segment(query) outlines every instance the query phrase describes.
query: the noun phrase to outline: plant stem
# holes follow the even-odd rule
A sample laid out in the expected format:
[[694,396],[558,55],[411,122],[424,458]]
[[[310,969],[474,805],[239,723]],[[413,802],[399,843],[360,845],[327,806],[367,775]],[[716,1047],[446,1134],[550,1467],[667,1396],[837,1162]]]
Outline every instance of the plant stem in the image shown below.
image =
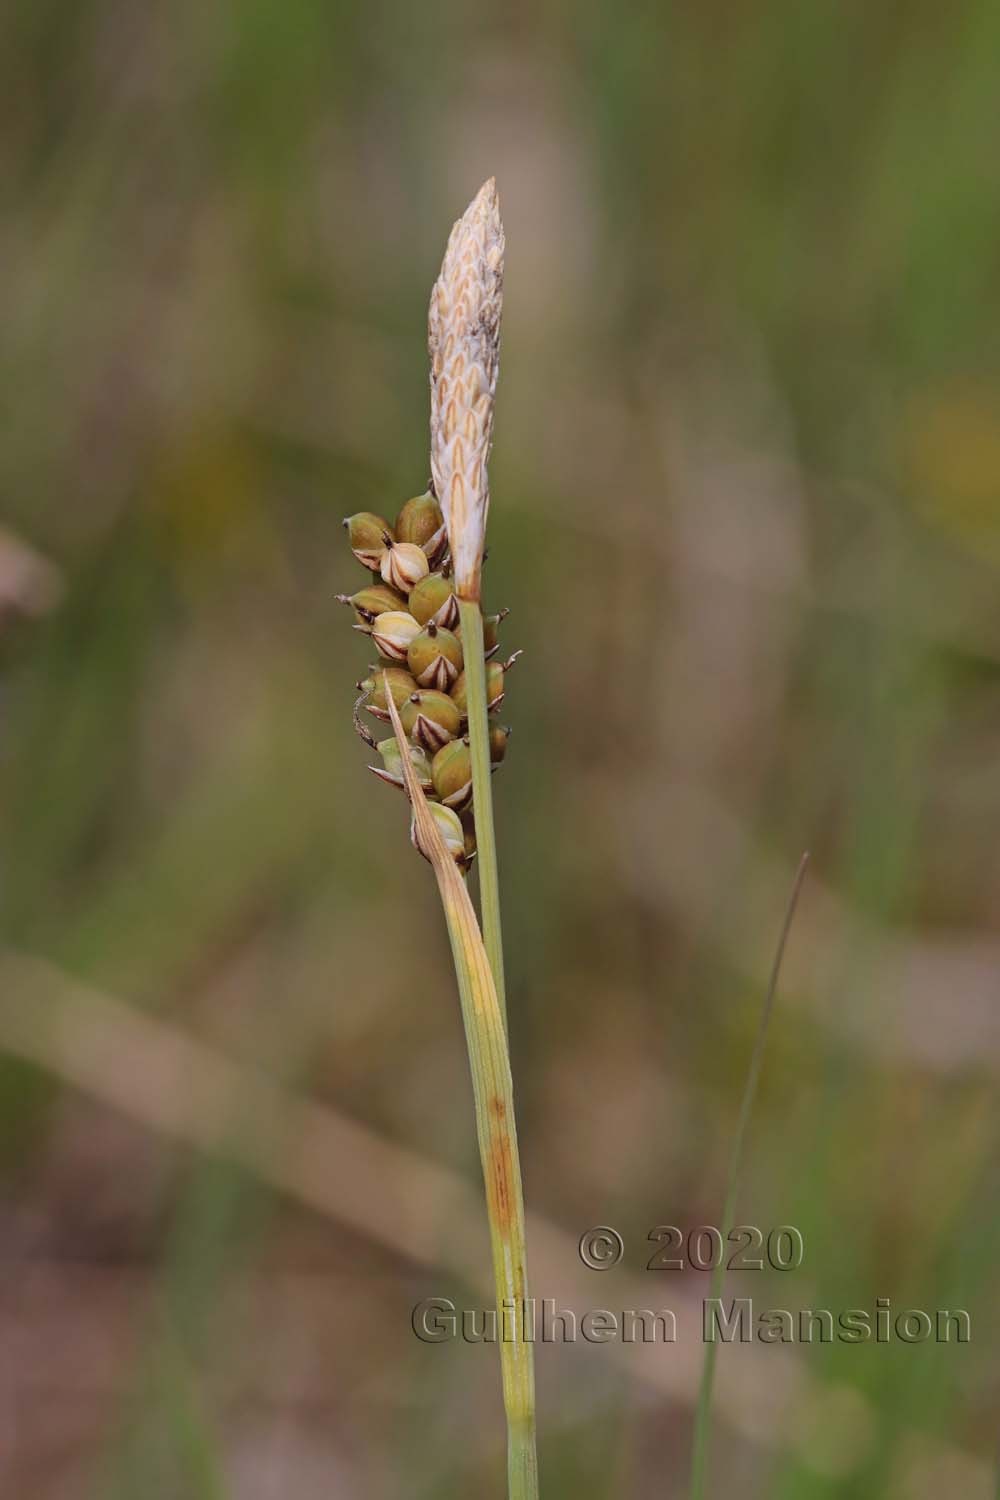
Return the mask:
[[488,713],[482,615],[478,601],[459,599],[467,693],[468,727],[473,780],[473,795],[483,939],[489,959],[504,1025],[507,1021],[498,872],[492,798]]
[[[538,1488],[535,1431],[535,1401],[532,1345],[524,1340],[524,1319],[528,1300],[523,1199],[506,1036],[484,948],[476,926],[475,933],[483,963],[477,970],[476,953],[470,951],[468,919],[442,894],[460,996],[473,1086],[478,1141],[484,1177],[496,1292],[502,1383],[508,1435],[508,1500],[537,1500]],[[469,917],[475,922],[470,900]]]
[[399,716],[386,680],[386,702],[401,755],[402,772],[412,810],[414,843],[433,867],[445,917],[460,996],[473,1088],[477,1135],[483,1173],[496,1293],[502,1383],[508,1435],[508,1500],[537,1500],[538,1490],[535,1432],[533,1344],[526,1339],[524,1322],[528,1300],[524,1212],[510,1065],[505,1027],[491,965],[466,885],[445,845],[416,778]]
[[[775,955],[744,1087],[729,1163],[727,1185],[720,1229],[724,1246],[733,1225],[746,1135],[758,1085],[783,956],[809,859],[806,852],[800,861],[790,894]],[[707,1473],[712,1401],[717,1345],[714,1339],[706,1342],[695,1420],[689,1500],[704,1500]],[[725,1259],[724,1255],[713,1270],[709,1296],[714,1303],[721,1299],[725,1280]]]

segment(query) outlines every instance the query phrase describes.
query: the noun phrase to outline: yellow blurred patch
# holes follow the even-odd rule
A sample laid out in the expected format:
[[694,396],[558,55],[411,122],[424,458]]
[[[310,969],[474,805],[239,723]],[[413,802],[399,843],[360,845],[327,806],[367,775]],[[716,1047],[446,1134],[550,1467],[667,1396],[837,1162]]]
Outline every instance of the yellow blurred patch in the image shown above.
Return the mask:
[[149,488],[151,508],[164,527],[167,554],[182,575],[192,580],[205,572],[283,570],[284,559],[280,542],[265,505],[265,492],[254,451],[230,429],[201,429],[190,433],[164,453]]
[[955,540],[990,559],[1000,561],[1000,390],[993,387],[970,385],[914,400],[904,420],[901,447],[904,472],[920,513],[929,523],[947,531]]

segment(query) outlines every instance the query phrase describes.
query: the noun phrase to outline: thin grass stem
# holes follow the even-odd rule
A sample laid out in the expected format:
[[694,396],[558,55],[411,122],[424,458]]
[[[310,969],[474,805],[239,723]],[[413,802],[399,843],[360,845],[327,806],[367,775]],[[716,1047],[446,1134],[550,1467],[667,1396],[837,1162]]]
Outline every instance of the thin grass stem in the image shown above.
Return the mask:
[[[807,851],[800,861],[788,900],[746,1078],[730,1156],[721,1227],[722,1240],[725,1245],[733,1226],[746,1136],[758,1086],[784,953],[809,860]],[[690,1485],[690,1500],[704,1500],[707,1479],[711,1421],[711,1409],[717,1350],[717,1343],[713,1340],[706,1342],[695,1420]],[[725,1259],[724,1255],[713,1270],[709,1296],[715,1303],[722,1297],[725,1281]]]
[[482,615],[479,602],[459,599],[467,693],[468,728],[473,778],[473,797],[483,937],[505,1026],[507,1021],[498,871],[492,797],[490,748]]

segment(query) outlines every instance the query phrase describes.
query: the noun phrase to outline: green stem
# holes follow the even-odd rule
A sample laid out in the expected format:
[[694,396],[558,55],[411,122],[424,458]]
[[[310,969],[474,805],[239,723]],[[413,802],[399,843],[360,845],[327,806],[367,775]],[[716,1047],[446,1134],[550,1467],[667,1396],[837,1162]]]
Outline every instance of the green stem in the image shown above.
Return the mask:
[[459,599],[467,693],[468,728],[473,778],[473,797],[483,937],[505,1026],[507,1018],[498,872],[492,798],[488,713],[482,615],[478,602]]
[[[725,1246],[733,1226],[746,1135],[758,1085],[783,956],[809,858],[807,852],[801,859],[790,895],[778,943],[745,1084],[731,1152],[721,1226],[722,1241]],[[718,1343],[714,1339],[706,1342],[695,1420],[689,1500],[704,1500],[708,1463],[712,1396]],[[709,1297],[715,1304],[721,1299],[725,1280],[725,1259],[724,1255],[713,1270]]]

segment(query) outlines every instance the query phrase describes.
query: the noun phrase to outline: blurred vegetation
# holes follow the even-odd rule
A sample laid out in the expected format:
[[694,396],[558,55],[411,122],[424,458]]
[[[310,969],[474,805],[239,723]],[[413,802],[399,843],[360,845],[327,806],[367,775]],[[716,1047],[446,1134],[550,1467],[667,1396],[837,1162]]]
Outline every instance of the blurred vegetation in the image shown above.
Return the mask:
[[[407,846],[404,806],[368,776],[349,713],[365,653],[332,600],[355,576],[339,520],[359,507],[391,512],[427,480],[424,309],[449,225],[486,175],[497,173],[509,242],[504,356],[493,468],[489,603],[513,607],[505,639],[526,648],[504,708],[516,734],[497,789],[514,1063],[529,1206],[576,1236],[593,1222],[619,1225],[638,1271],[651,1225],[718,1220],[727,1150],[785,889],[803,846],[814,856],[750,1144],[741,1216],[803,1230],[804,1268],[741,1290],[766,1305],[968,1307],[973,1344],[802,1349],[815,1395],[760,1438],[718,1423],[715,1485],[780,1500],[993,1494],[998,1156],[1000,818],[1000,213],[994,128],[1000,8],[987,4],[738,3],[471,5],[254,0],[214,6],[11,0],[0,22],[0,209],[3,403],[0,436],[0,772],[4,944],[115,995],[475,1180],[470,1091],[433,883]],[[376,1244],[273,1193],[240,1168],[162,1141],[39,1068],[2,1060],[8,1493],[45,1500],[499,1493],[502,1439],[493,1351],[417,1346],[408,1307],[456,1283],[408,1261],[403,1197],[399,1244]],[[690,1413],[582,1347],[539,1355],[543,1494],[684,1494]],[[594,1279],[595,1304],[616,1305],[612,1276]],[[767,1349],[741,1378],[767,1384]],[[328,1169],[351,1192],[352,1161]]]

